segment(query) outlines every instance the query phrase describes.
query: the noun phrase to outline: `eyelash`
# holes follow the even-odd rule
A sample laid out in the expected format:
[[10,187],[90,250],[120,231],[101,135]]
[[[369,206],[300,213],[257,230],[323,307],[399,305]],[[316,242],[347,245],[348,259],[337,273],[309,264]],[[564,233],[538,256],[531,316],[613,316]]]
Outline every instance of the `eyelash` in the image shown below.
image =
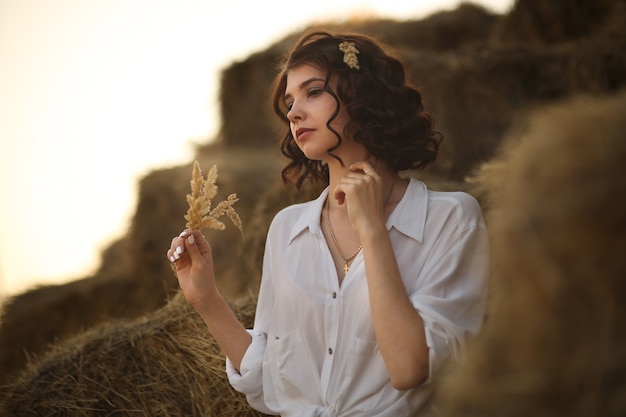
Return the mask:
[[[313,97],[318,95],[325,91],[324,90],[324,89],[318,87],[314,87],[307,90],[307,97]],[[286,103],[286,108],[287,112],[289,112],[293,106],[293,102],[288,102],[290,103]]]

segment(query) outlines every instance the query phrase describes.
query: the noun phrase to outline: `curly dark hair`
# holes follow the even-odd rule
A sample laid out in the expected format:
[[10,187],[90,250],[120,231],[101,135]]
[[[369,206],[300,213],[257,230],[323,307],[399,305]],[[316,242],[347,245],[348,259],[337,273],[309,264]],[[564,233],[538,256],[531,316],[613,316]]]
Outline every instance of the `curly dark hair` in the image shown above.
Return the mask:
[[[307,64],[327,72],[324,89],[337,100],[337,109],[326,125],[337,137],[337,144],[326,151],[341,162],[332,152],[342,144],[342,135],[332,129],[329,124],[339,112],[339,108],[343,103],[350,119],[343,133],[349,133],[356,142],[364,145],[371,155],[387,164],[394,172],[423,168],[435,160],[443,135],[433,129],[431,117],[424,109],[420,92],[406,81],[404,66],[399,59],[386,52],[387,47],[371,38],[360,34],[346,34],[336,35],[323,31],[314,31],[303,35],[288,52],[280,72],[274,82],[271,97],[274,112],[289,126],[280,143],[280,150],[290,161],[281,172],[285,184],[294,183],[298,190],[307,178],[314,183],[328,183],[328,166],[320,161],[309,160],[298,147],[291,133],[283,96],[285,92],[289,70]],[[339,50],[339,44],[345,41],[353,42],[359,52],[358,57],[359,68],[352,68],[343,61],[344,53]],[[328,84],[332,75],[337,77],[337,92],[333,91]]]

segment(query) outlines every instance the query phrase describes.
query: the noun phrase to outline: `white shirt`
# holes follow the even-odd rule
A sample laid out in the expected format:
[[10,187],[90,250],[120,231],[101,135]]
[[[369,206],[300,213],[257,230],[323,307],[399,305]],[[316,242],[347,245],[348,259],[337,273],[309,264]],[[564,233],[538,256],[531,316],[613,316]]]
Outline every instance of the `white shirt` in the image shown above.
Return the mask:
[[427,344],[430,350],[430,374],[428,382],[414,389],[400,392],[392,387],[385,364],[377,346],[370,309],[363,253],[357,255],[340,287],[334,263],[320,226],[321,211],[328,192],[328,187],[316,200],[288,207],[277,214],[269,229],[254,327],[250,332],[253,339],[241,362],[240,374],[227,359],[227,374],[233,387],[246,395],[250,404],[261,412],[286,416],[412,416],[426,401],[431,391],[429,383],[439,367],[450,357],[458,360],[466,337],[480,330],[484,315],[488,259],[488,239],[478,202],[465,192],[430,192],[422,182],[412,178],[405,194],[388,219],[386,224],[404,284],[411,301],[424,321]]

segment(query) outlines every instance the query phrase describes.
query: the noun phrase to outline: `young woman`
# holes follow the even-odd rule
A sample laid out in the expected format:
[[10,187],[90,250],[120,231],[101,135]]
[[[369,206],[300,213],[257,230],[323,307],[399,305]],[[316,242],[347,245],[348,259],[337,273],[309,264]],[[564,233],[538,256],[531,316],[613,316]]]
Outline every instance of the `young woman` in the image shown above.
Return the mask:
[[420,180],[399,178],[398,171],[423,167],[436,158],[440,138],[422,104],[420,93],[406,82],[403,65],[372,38],[355,34],[341,35],[317,32],[305,34],[290,51],[272,92],[274,109],[290,128],[281,142],[282,152],[291,160],[283,171],[283,179],[300,187],[305,179],[329,184],[316,200],[287,207],[275,216],[268,233],[254,329],[244,330],[217,290],[212,267],[211,249],[200,233],[186,231],[174,239],[167,255],[175,264],[182,292],[200,314],[227,356],[227,372],[230,383],[247,397],[251,406],[265,413],[287,416],[406,416],[425,408],[437,370],[451,359],[458,359],[467,336],[478,332],[483,321],[488,257],[487,235],[479,206],[467,193],[430,192]]

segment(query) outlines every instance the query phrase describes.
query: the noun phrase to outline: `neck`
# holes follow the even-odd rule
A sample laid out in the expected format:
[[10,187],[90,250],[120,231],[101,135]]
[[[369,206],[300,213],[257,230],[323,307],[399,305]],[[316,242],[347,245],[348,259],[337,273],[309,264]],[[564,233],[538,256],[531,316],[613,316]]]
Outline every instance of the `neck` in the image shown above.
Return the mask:
[[366,157],[362,158],[352,158],[355,160],[344,160],[344,166],[338,161],[334,160],[328,162],[329,174],[329,185],[336,186],[340,181],[344,177],[350,173],[349,167],[354,163],[364,160],[369,161],[386,183],[386,181],[396,175],[384,162],[377,160],[372,157]]

